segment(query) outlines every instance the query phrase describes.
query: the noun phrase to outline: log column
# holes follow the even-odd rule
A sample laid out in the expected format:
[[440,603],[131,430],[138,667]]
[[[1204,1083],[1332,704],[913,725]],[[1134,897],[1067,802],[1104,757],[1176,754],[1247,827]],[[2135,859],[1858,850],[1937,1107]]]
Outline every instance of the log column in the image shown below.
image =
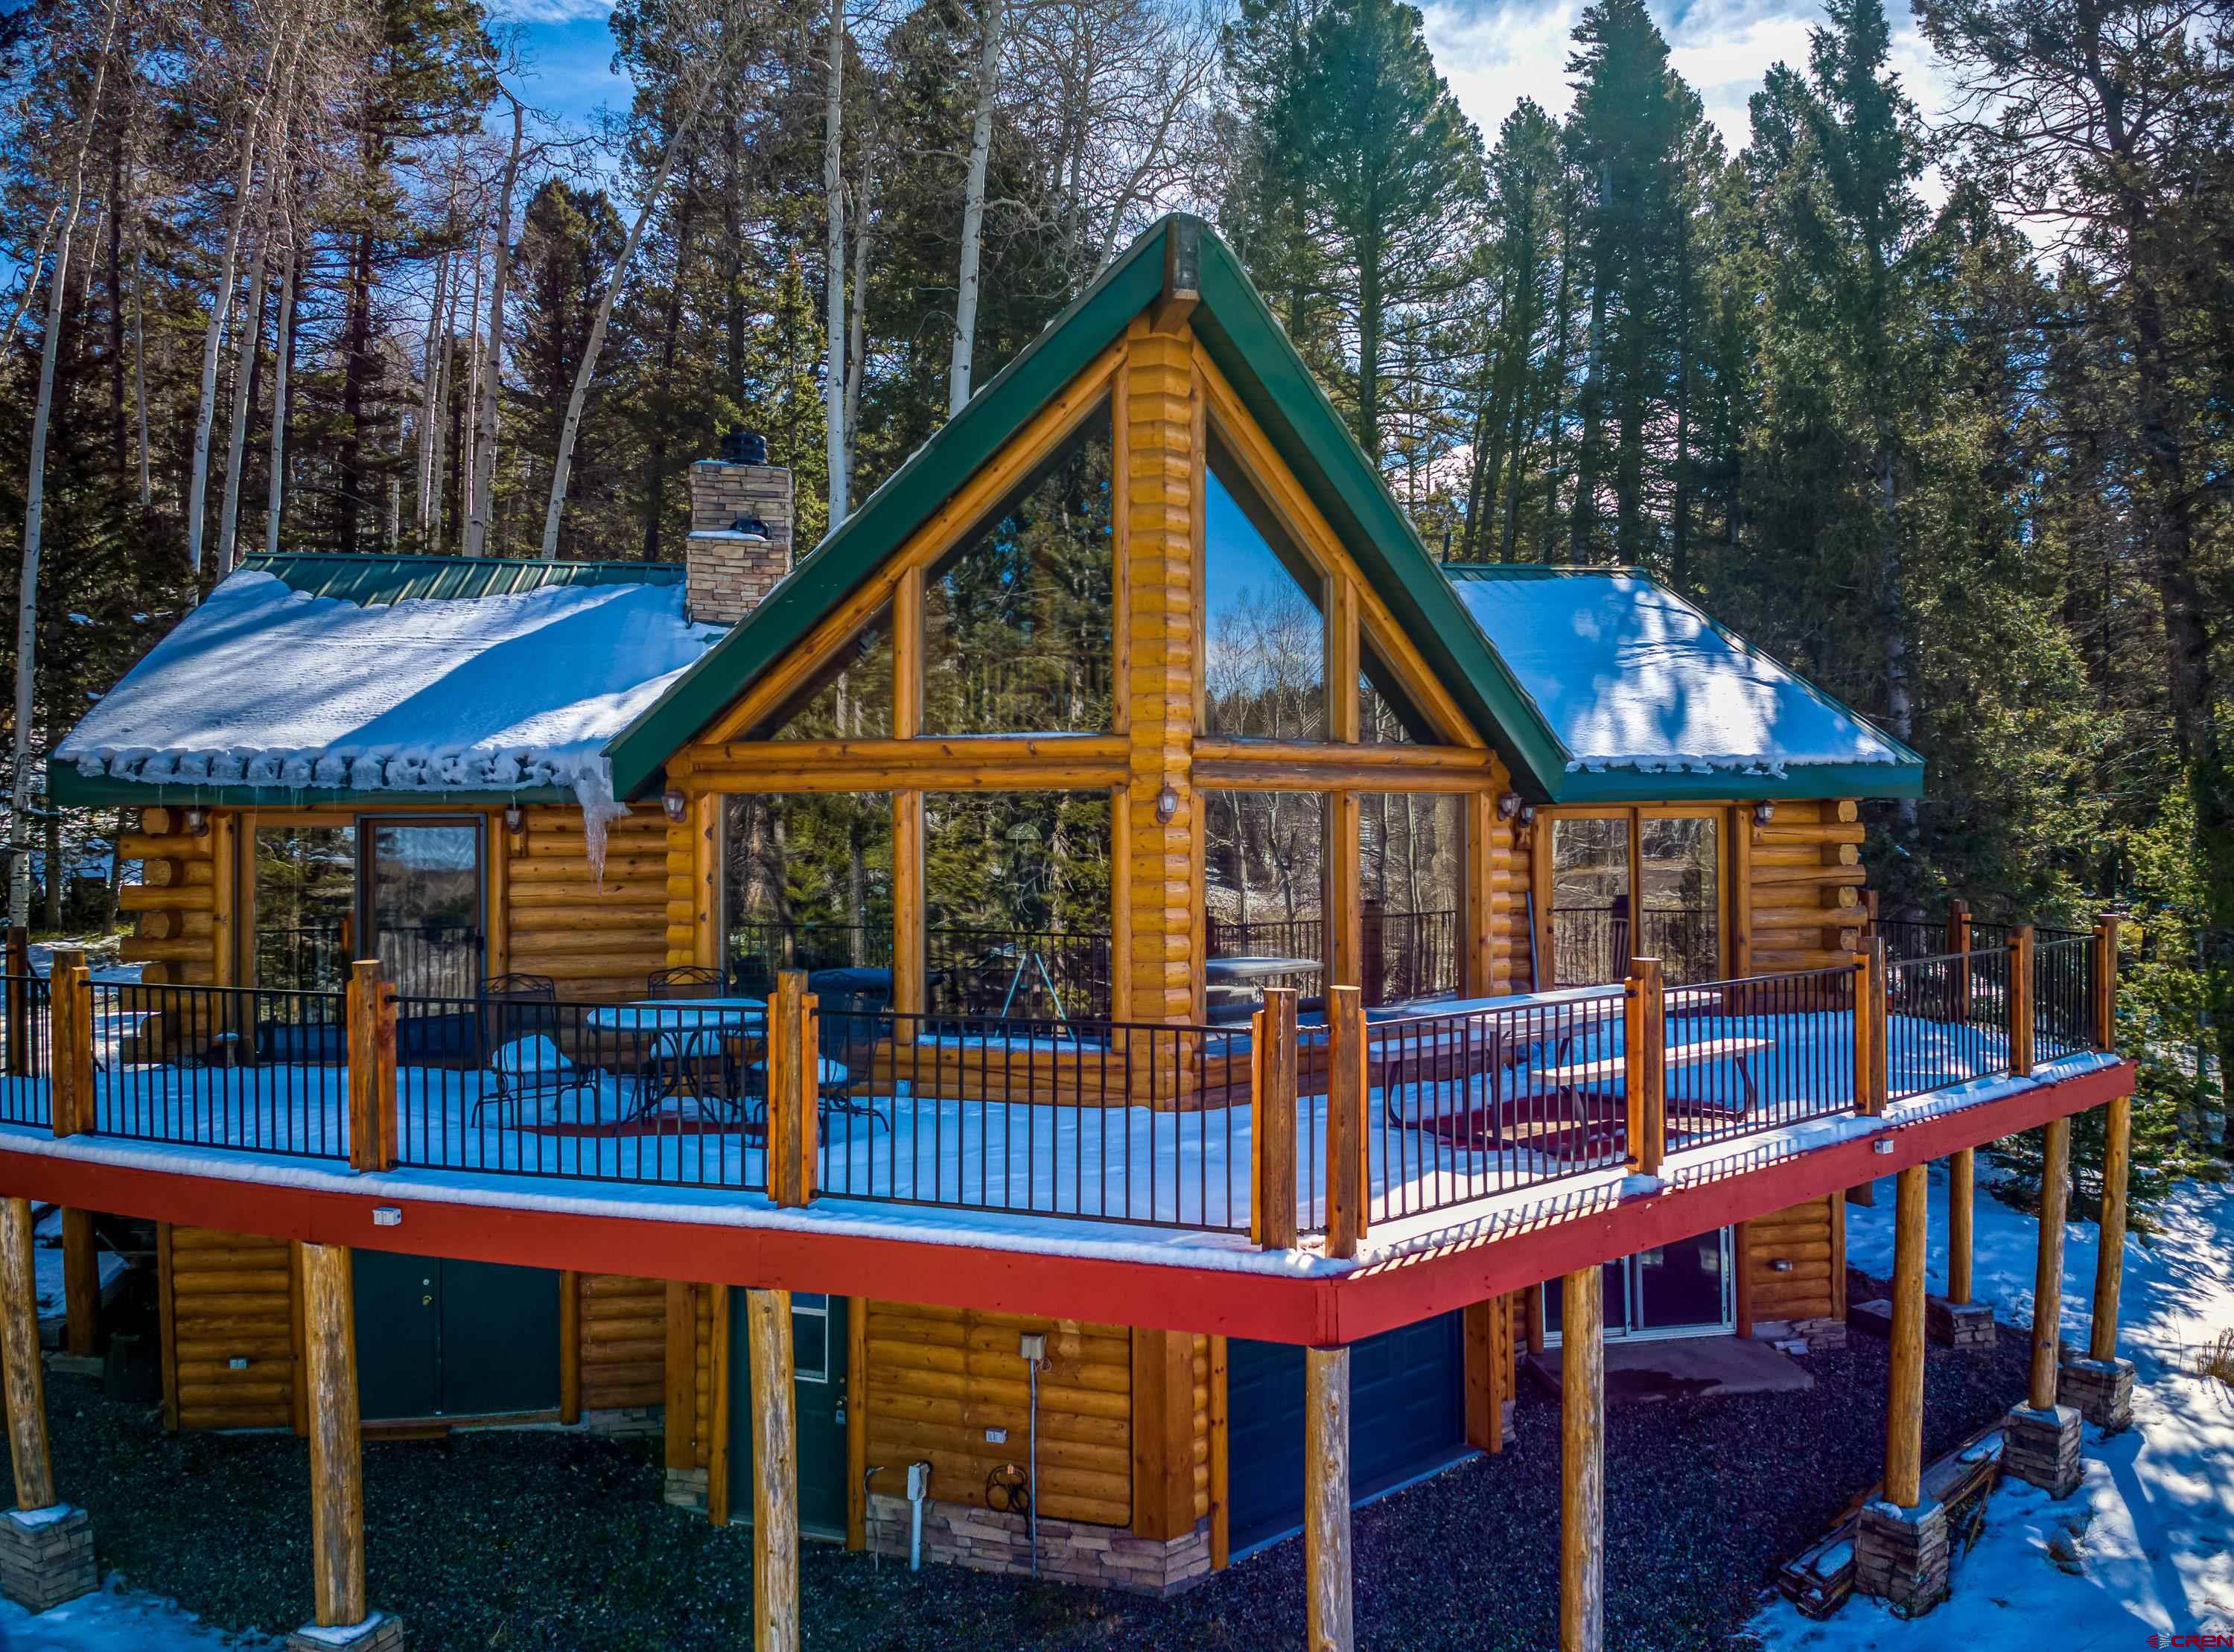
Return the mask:
[[1594,1265],[1565,1276],[1562,1282],[1562,1420],[1559,1652],[1600,1652],[1603,1644],[1604,1530],[1603,1270]]
[[1928,1326],[1932,1339],[1961,1348],[1976,1350],[1995,1346],[1995,1325],[1990,1308],[1973,1303],[1973,1237],[1975,1192],[1975,1150],[1966,1148],[1951,1154],[1947,1161],[1949,1190],[1948,1291],[1944,1299],[1933,1298],[1928,1302]]
[[2028,1402],[2013,1408],[2005,1425],[2004,1469],[2061,1499],[2076,1490],[2082,1474],[2080,1413],[2057,1401],[2064,1230],[2068,1208],[2069,1119],[2059,1117],[2044,1126],[2038,1252],[2034,1307]]
[[30,1205],[26,1198],[0,1198],[0,1382],[3,1382],[17,1506],[0,1518],[0,1591],[35,1613],[91,1591],[96,1581],[90,1518],[84,1511],[57,1501],[48,1436],[36,1316],[36,1286]]
[[89,1359],[98,1355],[98,1324],[101,1293],[97,1244],[91,1211],[65,1208],[61,1213],[66,1310],[66,1348],[69,1355]]
[[391,1615],[367,1609],[358,1381],[355,1358],[352,1256],[349,1247],[299,1243],[296,1246],[303,1298],[303,1336],[308,1401],[315,1623],[287,1637],[287,1652],[330,1652],[337,1644],[358,1652],[402,1652],[403,1624]]
[[1946,1594],[1950,1573],[1945,1505],[1924,1497],[1922,1485],[1927,1172],[1917,1165],[1898,1172],[1896,1198],[1896,1247],[1883,1498],[1865,1505],[1857,1525],[1857,1586],[1909,1613],[1925,1611]]
[[790,1292],[787,1290],[749,1289],[745,1292],[754,1413],[754,1606],[755,1652],[797,1652],[800,1643],[799,1591],[799,1535],[794,1373]]
[[1308,1652],[1354,1652],[1349,1454],[1350,1355],[1348,1348],[1306,1349],[1306,1422],[1305,1542]]
[[2127,1216],[2127,1187],[2131,1154],[2132,1097],[2124,1094],[2106,1104],[2106,1142],[2097,1265],[2087,1357],[2066,1361],[2061,1370],[2061,1395],[2087,1420],[2110,1432],[2120,1432],[2132,1423],[2134,1365],[2116,1355],[2117,1324]]

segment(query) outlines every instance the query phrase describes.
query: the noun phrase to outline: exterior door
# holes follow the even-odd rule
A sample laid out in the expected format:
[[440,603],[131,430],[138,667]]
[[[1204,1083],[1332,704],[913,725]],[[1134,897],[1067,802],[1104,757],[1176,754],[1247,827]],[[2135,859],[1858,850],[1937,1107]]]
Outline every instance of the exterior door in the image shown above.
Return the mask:
[[550,1270],[361,1250],[353,1256],[361,1415],[369,1421],[513,1414],[555,1409],[559,1401],[559,1275]]
[[368,817],[360,822],[366,932],[387,977],[404,997],[465,999],[475,996],[484,971],[482,853],[483,825],[478,819],[398,819]]
[[[1736,1327],[1731,1230],[1719,1229],[1603,1264],[1603,1304],[1605,1339],[1636,1341],[1724,1334]],[[1561,1332],[1561,1282],[1554,1278],[1543,1285],[1546,1342],[1556,1345]]]
[[[1382,1334],[1353,1346],[1351,1358],[1351,1491],[1359,1503],[1447,1465],[1465,1454],[1463,1317],[1454,1313]],[[1299,1347],[1234,1340],[1228,1344],[1229,1531],[1234,1552],[1276,1541],[1300,1528],[1303,1508],[1304,1355]]]
[[[791,1308],[794,1356],[794,1402],[800,1531],[807,1537],[843,1543],[846,1536],[848,1491],[846,1393],[848,1372],[847,1298],[794,1291]],[[748,1318],[743,1290],[734,1287],[729,1317],[730,1440],[732,1521],[751,1523],[754,1424]]]

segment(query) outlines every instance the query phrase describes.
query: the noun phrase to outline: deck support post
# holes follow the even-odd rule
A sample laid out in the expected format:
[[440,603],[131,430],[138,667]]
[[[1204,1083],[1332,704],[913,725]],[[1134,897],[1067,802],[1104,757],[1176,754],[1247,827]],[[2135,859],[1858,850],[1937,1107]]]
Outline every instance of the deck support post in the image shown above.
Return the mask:
[[73,1357],[91,1358],[98,1353],[98,1323],[101,1293],[97,1244],[90,1211],[66,1208],[61,1211],[66,1317],[65,1348]]
[[2127,1215],[2127,1187],[2131,1155],[2132,1097],[2121,1094],[2107,1103],[2103,1185],[2096,1272],[2087,1357],[2066,1361],[2061,1374],[2061,1391],[2087,1420],[2111,1433],[2131,1426],[2134,1366],[2116,1355],[2116,1336]]
[[24,1198],[0,1198],[0,1380],[4,1384],[9,1443],[14,1474],[16,1507],[0,1517],[0,1592],[36,1613],[93,1590],[96,1581],[90,1518],[85,1511],[57,1501],[48,1435],[36,1315],[36,1283],[30,1205]]
[[2048,1491],[2053,1498],[2066,1498],[2076,1490],[2082,1474],[2080,1414],[2075,1408],[2059,1404],[2060,1335],[2064,1230],[2068,1207],[2069,1119],[2058,1117],[2044,1126],[2038,1254],[2034,1303],[2028,1403],[2015,1407],[2005,1421],[2005,1471]]
[[792,1335],[791,1292],[748,1287],[745,1293],[754,1408],[754,1643],[756,1652],[798,1652],[800,1643],[798,1472],[795,1423],[794,1356]]
[[1949,1303],[1960,1307],[1970,1304],[1973,1290],[1973,1234],[1975,1193],[1975,1148],[1963,1148],[1949,1156]]
[[1350,1351],[1346,1348],[1306,1349],[1305,1554],[1307,1600],[1307,1652],[1354,1652],[1349,1444],[1350,1395]]
[[1857,1586],[1911,1615],[1927,1610],[1947,1594],[1950,1576],[1949,1536],[1945,1505],[1924,1495],[1922,1481],[1925,1321],[1924,1266],[1927,1239],[1927,1171],[1917,1165],[1899,1172],[1896,1186],[1896,1244],[1883,1498],[1865,1505],[1856,1527]]
[[400,1619],[367,1608],[358,1380],[354,1342],[353,1256],[350,1247],[297,1242],[296,1250],[303,1291],[304,1351],[307,1373],[315,1619],[313,1625],[288,1636],[287,1652],[328,1652],[337,1644],[358,1652],[401,1652],[405,1638]]
[[1603,1270],[1594,1265],[1564,1276],[1562,1281],[1561,1404],[1562,1409],[1559,1652],[1600,1652],[1603,1647],[1604,1525]]

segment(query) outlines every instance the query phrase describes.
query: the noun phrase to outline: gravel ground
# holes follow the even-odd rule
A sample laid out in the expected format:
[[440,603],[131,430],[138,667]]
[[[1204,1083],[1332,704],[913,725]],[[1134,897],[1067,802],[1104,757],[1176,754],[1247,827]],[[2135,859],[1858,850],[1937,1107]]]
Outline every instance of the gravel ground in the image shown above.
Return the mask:
[[[547,1433],[464,1433],[446,1440],[371,1443],[365,1450],[369,1596],[406,1618],[415,1652],[731,1649],[750,1643],[750,1539],[663,1506],[654,1445]],[[1813,1539],[1881,1466],[1885,1345],[1858,1335],[1845,1351],[1806,1359],[1818,1387],[1806,1394],[1625,1405],[1608,1413],[1607,1643],[1660,1652],[1720,1652],[1752,1615],[1772,1569]],[[163,1435],[156,1414],[107,1401],[89,1379],[50,1376],[49,1399],[59,1485],[92,1510],[103,1565],[225,1628],[286,1631],[310,1616],[306,1451],[287,1436]],[[1558,1411],[1532,1388],[1518,1407],[1515,1440],[1498,1459],[1480,1459],[1360,1512],[1355,1527],[1359,1646],[1378,1652],[1503,1652],[1553,1644],[1557,1596]],[[904,1565],[812,1546],[804,1558],[802,1613],[808,1647],[872,1652],[984,1646],[1008,1649],[1251,1649],[1300,1642],[1304,1629],[1302,1544],[1294,1539],[1243,1561],[1186,1596],[1165,1603],[931,1567],[911,1578]],[[2005,1326],[1996,1354],[1982,1357],[1933,1348],[1927,1361],[1927,1453],[1934,1455],[2003,1411],[2023,1390],[2027,1344]]]

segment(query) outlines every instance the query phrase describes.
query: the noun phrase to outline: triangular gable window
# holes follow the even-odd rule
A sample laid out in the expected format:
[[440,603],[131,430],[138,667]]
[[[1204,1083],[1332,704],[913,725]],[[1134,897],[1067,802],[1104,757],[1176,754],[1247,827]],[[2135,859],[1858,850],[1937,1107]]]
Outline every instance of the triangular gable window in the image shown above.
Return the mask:
[[1206,470],[1204,530],[1205,732],[1214,737],[1321,741],[1326,738],[1325,623],[1323,610],[1323,581],[1314,566],[1297,551],[1213,436]]
[[1363,658],[1357,687],[1359,700],[1359,739],[1362,743],[1430,744],[1438,742],[1432,723],[1420,714],[1399,685],[1399,680],[1377,650],[1368,643],[1363,646]]
[[751,741],[860,740],[891,736],[894,668],[890,606],[882,609],[785,702],[760,722],[745,736]]
[[924,651],[924,735],[937,735],[1106,731],[1113,727],[1114,549],[1111,420],[1106,403],[978,527],[929,571],[925,581]]

